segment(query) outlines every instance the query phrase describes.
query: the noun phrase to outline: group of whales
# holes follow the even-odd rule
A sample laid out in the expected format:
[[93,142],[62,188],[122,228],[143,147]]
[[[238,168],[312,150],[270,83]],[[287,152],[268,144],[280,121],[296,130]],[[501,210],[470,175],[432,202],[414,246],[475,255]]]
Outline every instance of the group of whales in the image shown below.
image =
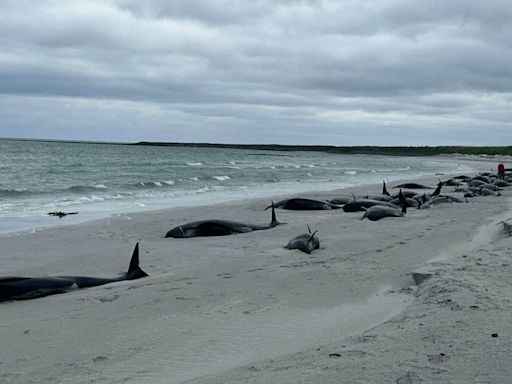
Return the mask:
[[[483,173],[474,177],[464,176],[458,176],[443,182],[440,179],[433,193],[420,193],[410,190],[415,189],[427,190],[435,188],[416,183],[406,183],[394,186],[393,188],[399,188],[399,192],[392,195],[387,190],[385,182],[383,182],[383,189],[381,194],[358,199],[353,194],[353,201],[347,198],[338,198],[325,201],[303,198],[293,198],[282,200],[265,208],[272,208],[272,219],[269,225],[255,225],[233,221],[219,220],[203,220],[180,225],[167,232],[166,237],[183,238],[202,236],[220,236],[269,229],[273,228],[280,224],[276,219],[275,208],[290,210],[323,210],[342,209],[346,212],[353,212],[364,211],[363,219],[367,218],[374,221],[387,217],[403,217],[406,213],[408,207],[423,209],[443,203],[460,203],[467,202],[467,197],[472,197],[478,195],[488,195],[500,196],[499,189],[511,185],[506,181],[496,179],[496,175],[489,173]],[[285,248],[292,249],[300,249],[308,253],[319,247],[319,241],[308,227],[309,233],[304,233],[292,238]],[[442,186],[456,186],[452,192],[464,192],[464,200],[452,195],[441,195]],[[461,183],[468,183],[466,188],[461,187]]]
[[[415,183],[403,183],[392,188],[399,188],[399,192],[392,195],[387,191],[385,181],[381,194],[358,199],[353,194],[353,201],[347,198],[338,198],[325,202],[317,200],[300,198],[294,198],[283,200],[266,208],[272,208],[271,222],[267,225],[256,225],[233,221],[223,220],[205,220],[193,222],[178,226],[167,232],[165,237],[186,238],[201,236],[221,236],[274,228],[282,223],[278,222],[275,213],[275,208],[294,210],[321,210],[342,209],[346,212],[353,212],[364,211],[362,219],[367,218],[374,221],[387,217],[402,217],[406,214],[408,206],[423,209],[439,204],[456,202],[461,203],[465,201],[451,195],[441,195],[442,186],[454,186],[453,192],[463,193],[464,198],[481,195],[486,196],[500,196],[500,189],[511,186],[512,184],[505,180],[499,180],[493,173],[483,173],[474,177],[458,176],[443,182],[440,180],[433,193],[419,193],[409,190],[414,189],[435,189],[431,187]],[[148,276],[139,266],[139,244],[137,243],[133,252],[128,271],[120,276],[109,278],[85,277],[87,276],[0,277],[0,301],[32,299],[59,293],[63,293],[75,288],[86,288],[124,280],[134,280]],[[291,249],[298,249],[309,254],[320,246],[319,240],[315,235],[317,231],[312,233],[308,225],[308,233],[303,233],[292,238],[284,248]]]
[[[468,202],[467,197],[484,196],[501,196],[500,190],[504,188],[512,185],[509,181],[497,179],[496,175],[489,173],[483,173],[473,177],[463,175],[454,177],[445,181],[440,180],[435,189],[432,193],[412,191],[414,189],[418,189],[422,190],[435,188],[424,185],[415,183],[405,183],[392,187],[400,189],[398,193],[391,194],[387,191],[385,181],[383,184],[383,191],[380,195],[367,196],[361,200],[354,197],[352,202],[347,197],[342,210],[349,212],[366,211],[363,217],[372,220],[377,220],[386,217],[398,217],[403,216],[406,212],[407,207],[411,207],[421,209],[427,209],[433,206],[446,203],[461,203]],[[442,187],[454,186],[453,190],[448,190],[448,194],[442,194]],[[343,203],[343,198],[339,198],[329,201],[339,204]],[[462,193],[461,197],[454,196],[454,193]],[[402,208],[401,212],[398,208]]]
[[[0,277],[0,302],[4,301],[33,299],[50,295],[67,292],[73,289],[86,288],[103,285],[108,283],[126,280],[133,280],[148,276],[139,266],[139,244],[137,243],[133,252],[128,271],[120,276],[109,278],[104,278],[81,276],[53,276],[31,277],[12,276]],[[255,225],[232,221],[222,220],[206,220],[194,222],[179,226],[167,232],[166,237],[184,238],[202,236],[220,236],[273,228],[280,224],[277,220],[274,207],[272,205],[272,218],[269,225]],[[319,248],[319,239],[310,231],[308,226],[309,233],[297,236],[290,240],[286,248],[291,249],[299,249],[308,253]]]
[[[323,206],[329,206],[329,204],[318,201],[306,199],[291,199],[275,204],[273,203],[265,209],[272,208],[271,222],[267,225],[258,225],[226,220],[203,220],[180,225],[167,232],[165,237],[182,238],[186,238],[204,236],[221,236],[270,229],[282,224],[277,220],[275,212],[276,207],[285,209],[300,210],[312,210],[331,209],[329,208],[320,208]],[[312,233],[308,225],[308,233],[303,233],[291,239],[285,248],[290,249],[298,249],[309,254],[315,249],[319,249],[319,239],[315,236],[316,232]],[[336,208],[341,207],[332,206]]]

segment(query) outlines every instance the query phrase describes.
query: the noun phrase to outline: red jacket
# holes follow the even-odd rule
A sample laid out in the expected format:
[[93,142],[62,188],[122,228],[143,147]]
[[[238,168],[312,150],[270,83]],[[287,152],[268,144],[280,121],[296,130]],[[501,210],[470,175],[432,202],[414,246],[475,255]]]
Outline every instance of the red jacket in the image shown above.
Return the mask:
[[499,164],[498,168],[498,172],[505,172],[505,168],[503,164]]

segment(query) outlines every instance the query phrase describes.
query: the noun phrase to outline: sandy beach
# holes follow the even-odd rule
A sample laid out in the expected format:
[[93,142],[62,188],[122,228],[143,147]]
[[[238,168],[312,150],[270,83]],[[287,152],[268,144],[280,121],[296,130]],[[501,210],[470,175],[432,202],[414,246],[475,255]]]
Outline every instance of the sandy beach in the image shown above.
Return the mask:
[[[363,213],[347,213],[342,210],[314,211],[275,210],[282,225],[272,229],[228,236],[183,239],[163,238],[168,230],[178,225],[202,219],[226,219],[266,225],[270,220],[269,201],[293,196],[278,196],[198,207],[115,215],[107,219],[0,235],[0,265],[3,276],[81,275],[86,276],[112,276],[126,272],[134,245],[140,242],[140,266],[150,276],[137,280],[120,282],[36,299],[0,303],[0,382],[5,383],[298,383],[509,383],[512,372],[510,365],[512,343],[509,322],[512,313],[510,271],[512,241],[505,233],[502,222],[511,217],[512,190],[503,189],[501,197],[475,197],[462,204],[453,203],[422,210],[409,208],[406,216],[375,221],[361,220]],[[307,231],[306,225],[317,231],[321,248],[310,254],[283,248],[292,237]],[[319,200],[351,195],[362,196],[381,193],[381,184],[337,191],[301,194]],[[465,162],[475,169],[488,171],[498,163],[471,159],[428,158],[432,161]],[[433,186],[450,175],[434,175],[416,182]],[[388,190],[395,192],[398,182],[389,183]],[[412,275],[427,278],[418,285]],[[443,187],[444,194],[453,187]]]

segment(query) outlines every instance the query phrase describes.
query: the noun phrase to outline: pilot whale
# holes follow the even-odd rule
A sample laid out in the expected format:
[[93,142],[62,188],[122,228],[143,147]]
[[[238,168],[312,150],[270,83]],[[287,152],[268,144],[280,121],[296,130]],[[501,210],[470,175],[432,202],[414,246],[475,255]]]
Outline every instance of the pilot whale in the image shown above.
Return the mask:
[[[312,199],[298,198],[289,199],[283,200],[273,205],[276,208],[291,210],[324,210],[339,209],[342,208],[332,203],[315,200]],[[272,206],[268,206],[266,209],[270,208]]]
[[206,220],[194,222],[178,226],[168,231],[165,237],[186,238],[204,236],[221,236],[234,234],[251,232],[257,230],[264,230],[273,228],[282,223],[277,222],[274,206],[272,203],[272,216],[270,224],[266,225],[253,225],[234,221],[222,220]]
[[297,236],[291,239],[285,248],[290,250],[294,249],[298,249],[306,253],[310,254],[313,250],[318,249],[320,245],[319,240],[315,235],[318,231],[311,233],[309,226],[307,226],[309,233],[304,233]]
[[403,183],[405,184],[400,184],[393,187],[394,188],[398,188],[415,189],[433,189],[432,187],[426,186],[422,184],[414,183]]
[[137,243],[133,252],[128,271],[124,274],[116,277],[108,278],[77,276],[53,276],[31,277],[0,277],[0,301],[33,299],[54,294],[63,293],[76,288],[85,288],[103,285],[108,283],[126,280],[133,280],[148,276],[139,266],[139,248]]
[[376,221],[382,218],[389,217],[402,217],[405,215],[404,210],[406,210],[405,205],[402,211],[396,208],[387,207],[387,206],[376,205],[367,209],[363,216],[361,220],[367,218],[372,221]]

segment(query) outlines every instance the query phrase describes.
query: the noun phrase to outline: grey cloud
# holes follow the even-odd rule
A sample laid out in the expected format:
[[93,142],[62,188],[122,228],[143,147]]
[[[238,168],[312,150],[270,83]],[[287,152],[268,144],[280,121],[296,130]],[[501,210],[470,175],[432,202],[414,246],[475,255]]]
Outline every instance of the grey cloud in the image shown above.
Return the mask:
[[[78,104],[66,111],[66,119],[87,137],[87,130],[73,119],[71,110],[81,115],[89,106],[96,115],[88,117],[98,128],[110,108],[114,115],[133,113],[148,119],[148,128],[132,116],[131,120],[118,117],[118,123],[140,140],[153,134],[171,142],[177,136],[194,142],[193,133],[184,134],[178,127],[187,126],[202,141],[223,136],[246,142],[256,139],[310,141],[312,136],[327,143],[346,141],[346,132],[357,130],[380,140],[390,136],[381,132],[408,133],[408,142],[427,142],[433,129],[448,141],[454,141],[463,127],[474,126],[475,132],[468,136],[487,140],[489,135],[477,134],[484,125],[504,136],[503,126],[510,127],[512,78],[510,39],[512,10],[502,1],[479,2],[455,0],[446,2],[402,1],[298,1],[157,1],[120,0],[109,2],[89,0],[81,2],[52,1],[30,2],[0,2],[0,12],[9,23],[0,23],[0,95],[29,99],[35,113],[51,126],[52,116],[35,107],[38,103],[58,112],[58,101],[79,100]],[[30,125],[25,118],[11,111],[8,124]],[[20,111],[2,97],[0,107]],[[106,108],[99,111],[93,106],[103,102]],[[143,109],[159,113],[144,116]]]
[[179,0],[167,1],[147,1],[143,2],[135,0],[120,0],[117,3],[121,9],[127,10],[140,18],[169,19],[180,19],[191,20],[202,23],[217,26],[244,23],[263,17],[272,11],[273,6],[271,2],[261,1],[248,2],[244,3],[239,1],[221,0],[213,2],[191,1],[184,2]]

